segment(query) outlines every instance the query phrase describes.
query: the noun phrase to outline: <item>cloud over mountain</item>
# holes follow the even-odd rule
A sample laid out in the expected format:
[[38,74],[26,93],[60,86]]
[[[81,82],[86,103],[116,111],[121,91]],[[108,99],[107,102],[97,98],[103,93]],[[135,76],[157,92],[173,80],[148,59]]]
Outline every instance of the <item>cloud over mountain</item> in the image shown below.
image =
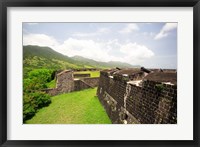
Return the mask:
[[105,61],[103,62],[114,61],[119,61],[128,63],[133,64],[139,64],[144,60],[153,56],[154,56],[154,52],[144,45],[140,45],[142,44],[127,42],[129,43],[121,43],[117,40],[101,41],[95,41],[91,39],[83,39],[69,38],[62,43],[58,43],[58,41],[54,38],[50,36],[48,36],[44,34],[27,34],[29,35],[24,35],[23,44],[26,45],[32,45],[47,46],[52,48],[56,51],[63,54],[71,57],[77,55],[92,59],[99,61]]

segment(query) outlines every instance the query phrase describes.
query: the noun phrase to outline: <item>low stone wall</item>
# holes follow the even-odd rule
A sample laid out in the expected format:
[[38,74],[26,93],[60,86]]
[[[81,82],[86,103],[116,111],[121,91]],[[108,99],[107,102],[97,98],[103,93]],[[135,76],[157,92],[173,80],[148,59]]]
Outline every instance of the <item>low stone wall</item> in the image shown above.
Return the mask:
[[99,83],[99,78],[83,78],[85,79],[78,80],[74,80],[74,89],[75,91],[79,91],[84,89],[97,87]]
[[45,89],[41,90],[52,96],[58,95],[60,92],[59,93],[58,89],[54,88],[47,88],[49,89]]
[[81,78],[90,77],[90,74],[73,74],[74,78]]
[[85,89],[92,88],[92,87],[83,81],[81,80],[75,80],[74,83],[74,91],[79,91]]
[[82,79],[82,80],[92,87],[97,87],[99,84],[99,77],[95,77],[91,78],[86,78]]

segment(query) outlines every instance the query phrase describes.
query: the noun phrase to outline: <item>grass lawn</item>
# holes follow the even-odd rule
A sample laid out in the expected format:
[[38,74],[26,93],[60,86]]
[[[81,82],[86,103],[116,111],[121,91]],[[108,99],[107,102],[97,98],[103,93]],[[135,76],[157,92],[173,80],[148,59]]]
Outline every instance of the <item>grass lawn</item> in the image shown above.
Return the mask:
[[76,74],[90,74],[91,77],[100,77],[100,71],[81,71],[79,72],[73,72]]
[[52,103],[47,107],[45,107],[39,110],[33,118],[25,122],[28,124],[111,124],[111,122],[104,109],[96,96],[96,92],[97,88],[93,88],[95,89],[89,89],[76,92],[66,93],[68,94],[63,94],[52,97]]
[[56,78],[55,78],[50,82],[45,85],[49,88],[55,88],[56,86]]

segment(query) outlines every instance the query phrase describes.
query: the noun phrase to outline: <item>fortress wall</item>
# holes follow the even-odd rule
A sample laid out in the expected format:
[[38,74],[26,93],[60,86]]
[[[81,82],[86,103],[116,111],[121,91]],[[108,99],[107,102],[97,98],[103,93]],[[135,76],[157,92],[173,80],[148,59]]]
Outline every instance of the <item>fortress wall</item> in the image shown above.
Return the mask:
[[[151,123],[177,123],[176,116],[176,109],[177,105],[176,101],[177,97],[176,93],[176,86],[172,85],[164,84],[159,83],[161,82],[148,81],[144,81],[142,87],[141,87],[134,85],[129,84],[131,90],[126,100],[126,108],[128,112],[136,118],[139,122],[144,124]],[[160,86],[163,88],[161,90],[157,87]]]
[[84,78],[80,80],[73,80],[73,71],[64,71],[57,74],[57,87],[53,89],[49,89],[43,90],[51,95],[55,95],[68,92],[74,91],[78,91],[83,89],[92,88],[98,86],[97,93],[99,99],[106,111],[111,120],[115,124],[124,123],[149,124],[162,123],[166,124],[168,123],[173,124],[177,124],[177,95],[176,74],[172,71],[164,73],[162,72],[153,72],[153,74],[148,74],[148,76],[143,72],[136,70],[132,73],[131,70],[116,70],[112,71],[106,70],[108,71],[100,71],[100,78]]
[[102,71],[100,75],[99,88],[98,86],[97,94],[108,115],[113,123],[140,123],[144,124],[163,123],[173,123],[171,124],[177,123],[177,93],[177,89],[176,85],[164,84],[160,82],[157,82],[149,80],[143,80],[139,85],[128,82],[119,76],[110,76],[109,73]]

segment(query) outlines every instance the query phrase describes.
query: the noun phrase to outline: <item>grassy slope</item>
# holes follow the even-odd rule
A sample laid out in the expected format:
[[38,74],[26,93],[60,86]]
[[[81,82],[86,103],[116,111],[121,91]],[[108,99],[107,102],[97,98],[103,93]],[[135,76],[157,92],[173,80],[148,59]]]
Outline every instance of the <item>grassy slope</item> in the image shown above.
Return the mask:
[[55,51],[48,47],[30,46],[23,46],[23,64],[24,68],[28,69],[29,68],[43,68],[60,69],[66,69],[70,68],[74,69],[78,68],[82,68],[84,67],[82,64],[82,63],[75,61],[69,57],[61,54]]
[[81,91],[64,94],[52,97],[52,103],[47,107],[41,109],[32,119],[27,121],[26,123],[31,124],[111,124],[111,122],[108,117],[105,111],[101,105],[97,97],[96,96],[96,92],[97,88],[93,88],[95,89],[89,89]]
[[45,85],[49,88],[55,88],[56,86],[56,79],[54,77],[54,79]]

